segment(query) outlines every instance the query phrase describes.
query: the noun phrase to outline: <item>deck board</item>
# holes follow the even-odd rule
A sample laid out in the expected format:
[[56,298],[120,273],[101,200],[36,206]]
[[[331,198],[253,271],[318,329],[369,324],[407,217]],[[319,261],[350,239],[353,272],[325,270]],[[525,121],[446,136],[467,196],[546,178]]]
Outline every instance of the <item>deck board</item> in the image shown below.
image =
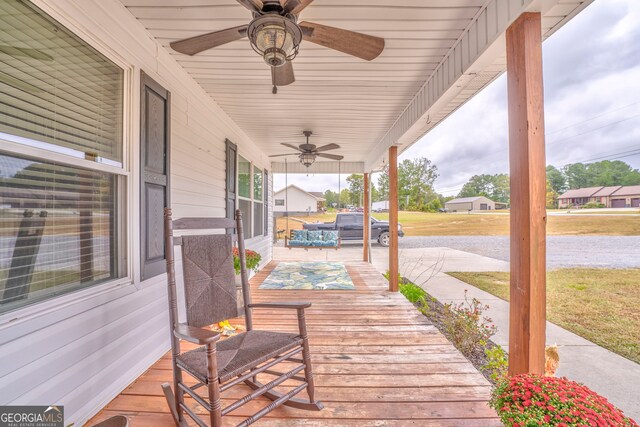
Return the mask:
[[[253,302],[307,300],[313,303],[306,316],[308,325],[318,399],[326,405],[319,413],[280,407],[255,424],[265,426],[500,426],[494,411],[487,406],[491,388],[486,380],[446,339],[442,334],[401,295],[388,292],[386,282],[370,264],[359,262],[345,263],[357,289],[333,291],[262,290],[258,287],[278,262],[272,262],[251,280]],[[99,413],[88,425],[116,414],[127,414],[133,427],[160,427],[174,425],[159,385],[171,381],[171,361],[168,352]],[[296,331],[296,316],[289,311],[269,310],[254,310],[254,328],[284,331]],[[234,425],[268,401],[259,399],[244,406],[225,418],[225,424]],[[249,389],[243,385],[223,393],[223,406],[247,393]],[[199,413],[204,413],[190,398],[186,402]],[[284,382],[283,389],[291,387],[293,382]]]

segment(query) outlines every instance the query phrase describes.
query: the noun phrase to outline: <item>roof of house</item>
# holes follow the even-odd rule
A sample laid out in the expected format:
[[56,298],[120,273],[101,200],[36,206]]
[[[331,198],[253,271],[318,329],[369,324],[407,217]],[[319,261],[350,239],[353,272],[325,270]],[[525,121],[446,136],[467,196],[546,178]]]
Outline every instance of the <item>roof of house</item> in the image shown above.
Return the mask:
[[312,197],[320,201],[325,201],[324,197],[320,196],[317,196],[317,194],[321,194],[323,193],[315,192],[309,192],[301,188],[294,184],[290,184],[290,185],[275,192],[274,196],[285,191],[285,190],[294,188],[302,192],[307,194]]
[[628,186],[618,187],[620,188],[611,195],[613,196],[623,196],[640,195],[640,185],[635,185],[633,186]]
[[309,193],[317,198],[322,199],[324,199],[324,193],[322,192],[309,192]]
[[482,198],[485,199],[492,201],[486,197],[482,196],[476,196],[474,197],[457,198],[446,202],[445,204],[450,203],[454,203],[452,204],[459,203],[467,203],[475,201]]
[[599,186],[601,187],[589,187],[585,188],[571,189],[567,191],[558,197],[559,199],[570,198],[579,198],[590,197],[604,188],[605,187]]
[[621,186],[607,186],[609,187],[604,187],[600,189],[600,190],[593,194],[593,196],[599,197],[608,196],[612,195],[615,191],[621,188]]

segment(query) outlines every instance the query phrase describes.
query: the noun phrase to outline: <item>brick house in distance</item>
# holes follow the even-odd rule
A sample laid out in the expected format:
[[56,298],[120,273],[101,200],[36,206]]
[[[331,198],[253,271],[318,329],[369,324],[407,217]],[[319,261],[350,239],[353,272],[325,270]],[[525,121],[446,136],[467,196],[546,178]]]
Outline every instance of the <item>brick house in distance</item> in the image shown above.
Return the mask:
[[593,187],[574,189],[569,190],[558,197],[558,208],[581,207],[588,203],[602,203],[605,207],[610,208],[640,207],[640,185],[634,186],[619,186]]

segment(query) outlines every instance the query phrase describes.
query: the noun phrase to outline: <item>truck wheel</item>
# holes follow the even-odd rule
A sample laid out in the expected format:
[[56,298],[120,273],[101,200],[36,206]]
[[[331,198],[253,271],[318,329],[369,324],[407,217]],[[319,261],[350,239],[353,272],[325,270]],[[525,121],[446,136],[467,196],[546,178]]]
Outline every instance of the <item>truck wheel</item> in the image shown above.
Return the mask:
[[385,247],[388,247],[390,242],[390,236],[389,232],[384,232],[379,235],[378,242],[381,245]]

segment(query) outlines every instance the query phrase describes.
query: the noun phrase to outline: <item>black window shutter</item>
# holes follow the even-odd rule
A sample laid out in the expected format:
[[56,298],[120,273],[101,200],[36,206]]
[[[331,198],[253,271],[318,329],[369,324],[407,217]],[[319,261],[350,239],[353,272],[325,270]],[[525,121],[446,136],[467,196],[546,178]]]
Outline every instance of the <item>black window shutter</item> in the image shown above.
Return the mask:
[[237,165],[237,146],[228,139],[225,141],[226,145],[226,196],[225,194],[226,202],[226,218],[235,219],[236,203],[236,197],[237,175],[236,171]]
[[164,242],[163,244],[164,231],[163,212],[165,207],[169,206],[170,191],[169,187],[170,147],[170,93],[143,72],[141,78],[141,136],[140,140],[141,160],[141,280],[145,280],[166,272]]

